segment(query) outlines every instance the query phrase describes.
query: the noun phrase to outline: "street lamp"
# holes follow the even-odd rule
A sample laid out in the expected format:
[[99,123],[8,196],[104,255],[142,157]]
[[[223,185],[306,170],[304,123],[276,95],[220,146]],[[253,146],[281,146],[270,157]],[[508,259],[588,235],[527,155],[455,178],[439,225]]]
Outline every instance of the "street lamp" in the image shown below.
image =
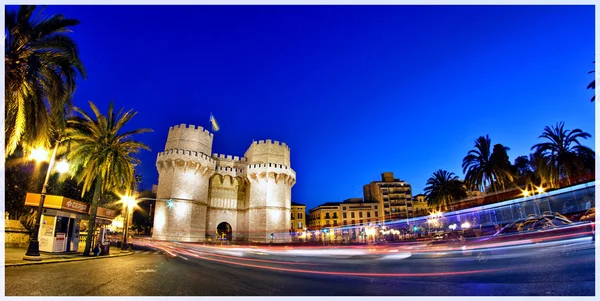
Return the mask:
[[[47,192],[48,182],[53,168],[58,147],[58,143],[56,143],[52,153],[40,196],[35,226],[30,241],[27,251],[23,258],[24,260],[41,261],[41,257],[39,251],[39,245],[38,236],[40,227],[40,223],[45,197]],[[48,151],[42,148],[37,148],[32,150],[31,151],[30,158],[39,162],[47,161]],[[68,170],[68,163],[65,161],[61,161],[59,172],[64,172]]]
[[131,211],[137,203],[134,197],[128,195],[121,197],[121,202],[122,202],[124,206],[125,216],[124,227],[123,242],[121,247],[121,251],[127,251],[128,249],[128,244],[127,237],[128,239],[129,221],[129,216]]

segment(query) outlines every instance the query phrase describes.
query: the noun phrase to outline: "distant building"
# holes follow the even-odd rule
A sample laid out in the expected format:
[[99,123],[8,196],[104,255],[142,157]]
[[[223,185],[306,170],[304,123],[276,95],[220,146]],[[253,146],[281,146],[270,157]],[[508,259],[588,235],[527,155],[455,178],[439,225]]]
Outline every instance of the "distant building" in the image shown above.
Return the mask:
[[425,216],[429,214],[429,205],[428,207],[426,196],[423,194],[419,194],[414,196],[412,201],[413,207],[413,216],[416,217],[421,216]]
[[306,205],[293,202],[291,204],[291,225],[290,230],[296,233],[302,233],[307,226],[306,223]]
[[406,182],[399,179],[395,178],[393,172],[384,172],[381,177],[381,181],[375,181],[368,184],[363,187],[364,196],[365,202],[377,202],[380,204],[379,213],[381,215],[387,220],[407,219],[413,216],[412,192],[411,185]]
[[366,238],[368,232],[372,237],[379,230],[375,228],[382,224],[383,218],[379,211],[380,204],[377,202],[364,202],[362,198],[352,198],[339,202],[328,202],[309,210],[309,229],[315,233],[314,239],[320,240],[323,239],[323,230],[327,229],[330,240],[334,242],[342,239],[348,241]]

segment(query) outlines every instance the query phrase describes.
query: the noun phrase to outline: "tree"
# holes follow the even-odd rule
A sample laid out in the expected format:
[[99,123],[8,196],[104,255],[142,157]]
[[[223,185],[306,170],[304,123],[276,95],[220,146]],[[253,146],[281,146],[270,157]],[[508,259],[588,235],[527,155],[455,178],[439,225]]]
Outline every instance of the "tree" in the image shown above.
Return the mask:
[[424,190],[427,197],[428,205],[430,207],[434,207],[443,208],[453,204],[462,199],[467,198],[467,194],[463,184],[454,173],[439,169],[427,181],[427,185]]
[[586,139],[591,137],[591,135],[579,129],[571,130],[564,129],[564,122],[560,122],[552,127],[546,126],[543,133],[538,137],[547,140],[547,142],[538,143],[531,148],[539,158],[540,162],[538,166],[544,168],[543,174],[554,188],[560,180],[566,180],[569,185],[571,184],[573,177],[587,173],[594,169],[592,163],[595,159],[595,155],[594,151],[580,143],[578,139]]
[[54,142],[54,137],[64,126],[72,105],[72,95],[76,87],[76,79],[79,73],[85,79],[86,73],[79,56],[76,43],[64,33],[70,31],[69,27],[79,24],[76,19],[67,19],[60,15],[54,15],[48,18],[38,17],[31,18],[36,6],[23,5],[17,12],[6,11],[5,18],[6,23],[5,32],[5,84],[5,158],[14,152],[19,144],[49,148]]
[[132,156],[143,149],[150,150],[145,144],[132,140],[132,136],[153,131],[146,128],[120,133],[126,123],[137,114],[132,109],[122,114],[123,108],[116,114],[111,101],[107,116],[102,115],[94,104],[90,100],[89,104],[94,114],[92,117],[78,107],[73,108],[84,118],[74,118],[69,120],[69,127],[67,127],[67,135],[71,142],[71,152],[67,155],[72,164],[72,171],[79,183],[83,183],[82,194],[86,194],[93,185],[94,187],[86,245],[84,251],[85,256],[89,255],[97,210],[101,197],[114,190],[130,189],[135,180],[134,166],[139,164],[139,160]]
[[[591,89],[590,88],[595,90],[595,78],[587,87],[587,89]],[[595,73],[595,70],[593,70],[591,71],[587,73],[589,74]],[[595,95],[591,98],[591,101],[592,103],[595,99]],[[595,60],[593,63],[595,64]]]
[[510,162],[506,152],[510,149],[500,144],[495,144],[493,153],[490,150],[491,144],[491,140],[487,134],[485,137],[481,136],[475,140],[475,149],[470,150],[467,155],[463,160],[463,173],[466,173],[465,177],[465,181],[469,189],[477,189],[483,192],[488,188],[492,191],[497,191],[501,189],[505,189],[513,179]]

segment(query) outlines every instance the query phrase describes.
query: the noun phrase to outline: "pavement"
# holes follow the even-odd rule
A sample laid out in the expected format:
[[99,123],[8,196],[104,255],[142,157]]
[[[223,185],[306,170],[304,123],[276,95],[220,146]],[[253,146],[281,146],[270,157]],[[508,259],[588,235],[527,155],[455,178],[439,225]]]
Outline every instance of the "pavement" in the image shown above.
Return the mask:
[[120,248],[116,247],[110,247],[109,255],[97,256],[83,256],[83,252],[50,253],[40,252],[42,260],[36,261],[22,260],[27,250],[26,248],[11,248],[7,247],[4,249],[5,253],[5,267],[20,266],[55,263],[70,262],[74,261],[91,260],[101,259],[125,256],[134,254],[134,252],[121,252]]
[[103,261],[99,260],[35,266],[14,267],[5,269],[5,296],[548,296],[595,296],[595,248],[586,240],[587,247],[572,254],[564,254],[561,247],[527,247],[503,249],[500,256],[492,254],[488,260],[482,261],[476,256],[441,254],[425,258],[417,256],[376,259],[367,257],[303,256],[296,254],[270,254],[263,252],[224,253],[222,248],[189,244],[173,244],[165,247],[159,246],[162,253],[149,246],[138,246],[135,256],[124,256]]

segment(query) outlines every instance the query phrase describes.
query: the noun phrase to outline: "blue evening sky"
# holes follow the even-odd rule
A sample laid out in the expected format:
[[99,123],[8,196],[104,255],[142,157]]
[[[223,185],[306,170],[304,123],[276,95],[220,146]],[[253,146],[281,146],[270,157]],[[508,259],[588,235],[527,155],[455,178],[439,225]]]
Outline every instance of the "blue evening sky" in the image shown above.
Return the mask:
[[292,200],[313,207],[321,203],[362,196],[362,185],[380,178],[380,172],[389,171],[412,185],[414,195],[422,192],[428,178],[438,169],[446,169],[463,178],[461,162],[478,136],[488,134],[493,142],[510,147],[509,159],[528,154],[545,127],[564,120],[568,129],[579,128],[593,135],[584,144],[594,149],[594,103],[589,102],[594,92],[585,88],[594,77],[587,72],[594,69],[594,6],[577,6],[80,6],[48,6],[44,14],[59,13],[81,21],[71,34],[79,46],[82,59],[88,71],[88,80],[79,82],[74,104],[89,110],[87,100],[92,100],[105,112],[111,99],[118,108],[135,109],[139,113],[130,123],[130,128],[150,127],[154,132],[137,137],[153,149],[140,155],[144,189],[157,182],[156,155],[164,149],[169,126],[184,123],[210,127],[208,119],[211,111],[222,127],[213,140],[213,152],[242,156],[253,140],[270,139],[287,142],[291,149],[292,168],[297,172],[297,182],[292,191]]

